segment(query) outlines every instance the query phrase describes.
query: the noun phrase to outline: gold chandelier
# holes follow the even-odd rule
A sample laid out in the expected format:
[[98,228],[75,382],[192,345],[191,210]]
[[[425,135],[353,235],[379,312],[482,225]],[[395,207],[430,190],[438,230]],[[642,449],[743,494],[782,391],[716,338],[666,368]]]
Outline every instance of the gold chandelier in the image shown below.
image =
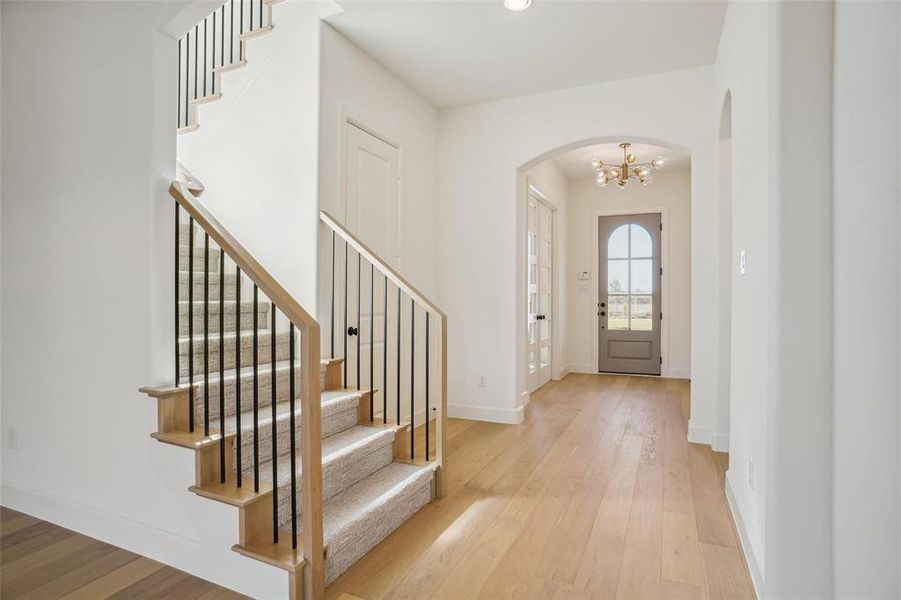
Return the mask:
[[637,163],[637,157],[633,154],[629,153],[630,143],[620,143],[619,147],[623,149],[623,164],[610,166],[605,164],[597,158],[591,163],[597,172],[596,181],[599,187],[605,187],[612,179],[620,190],[625,188],[629,180],[637,180],[644,185],[650,184],[653,180],[652,171],[661,168],[664,164],[664,159],[657,157],[646,163]]

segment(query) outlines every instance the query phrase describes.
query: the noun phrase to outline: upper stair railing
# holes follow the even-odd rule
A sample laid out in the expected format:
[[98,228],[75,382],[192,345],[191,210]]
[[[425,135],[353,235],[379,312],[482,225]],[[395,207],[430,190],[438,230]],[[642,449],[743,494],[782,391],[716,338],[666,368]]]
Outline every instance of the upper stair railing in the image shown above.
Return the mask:
[[343,357],[343,386],[371,390],[367,419],[397,426],[398,441],[406,433],[405,453],[411,462],[435,465],[435,497],[443,497],[445,488],[444,449],[447,396],[447,317],[440,308],[329,213],[320,210],[320,219],[327,229],[324,255],[331,262],[328,271],[328,336],[323,339],[330,357]]
[[[180,166],[180,179],[172,182],[169,193],[175,200],[175,388],[144,390],[158,396],[188,390],[190,409],[170,421],[181,426],[161,428],[158,439],[196,448],[215,445],[215,450],[198,459],[198,472],[214,472],[218,477],[200,474],[194,491],[241,507],[242,540],[235,550],[286,568],[302,583],[305,598],[322,598],[324,590],[320,360],[320,325],[196,199],[204,186]],[[286,450],[290,452],[290,515],[280,511],[277,487],[260,482],[261,459],[271,467],[271,482],[280,482],[277,459]],[[252,284],[252,304],[241,300],[242,276]],[[271,412],[271,431],[265,431],[257,424],[265,409]],[[299,442],[296,438],[296,415],[300,419]],[[287,402],[288,416],[276,409]],[[252,423],[240,423],[244,411]],[[261,363],[268,373],[268,381],[260,371]],[[269,391],[269,406],[262,405]],[[172,415],[160,415],[161,423]],[[295,501],[300,492],[301,508]],[[269,306],[260,300],[268,297]]]
[[217,99],[221,94],[221,73],[245,65],[245,41],[254,36],[267,32],[271,29],[271,5],[279,0],[228,0],[189,30],[178,41],[177,127],[180,132],[193,131],[197,126],[194,106]]

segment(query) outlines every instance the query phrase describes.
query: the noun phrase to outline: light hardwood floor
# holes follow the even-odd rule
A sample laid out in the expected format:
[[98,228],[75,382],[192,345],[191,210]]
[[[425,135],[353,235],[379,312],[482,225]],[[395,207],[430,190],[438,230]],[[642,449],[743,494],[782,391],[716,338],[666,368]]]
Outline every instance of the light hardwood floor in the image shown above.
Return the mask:
[[571,375],[559,382],[551,382],[533,394],[524,423],[515,426],[451,419],[448,425],[447,497],[428,505],[328,588],[327,598],[356,597],[371,600],[386,598],[514,598],[518,599],[587,598],[754,598],[753,592],[723,491],[727,456],[685,441],[690,385],[685,381],[623,376]]
[[0,508],[0,596],[3,600],[22,599],[39,599],[94,600],[104,598],[128,599],[175,598],[181,599],[226,600],[245,598],[241,595],[157,562],[27,515],[5,508]]

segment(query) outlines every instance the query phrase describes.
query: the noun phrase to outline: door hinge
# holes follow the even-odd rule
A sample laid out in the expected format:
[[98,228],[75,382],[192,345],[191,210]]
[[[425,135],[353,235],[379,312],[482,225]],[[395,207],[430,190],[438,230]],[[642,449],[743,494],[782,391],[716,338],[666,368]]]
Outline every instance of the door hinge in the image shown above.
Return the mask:
[[660,356],[659,359],[659,364],[662,365],[662,356]]
[[659,270],[659,273],[662,278],[663,271],[662,266]]
[[660,223],[659,226],[659,230],[662,231],[663,229],[662,223]]
[[663,314],[664,313],[660,312],[660,319],[662,322],[663,318]]

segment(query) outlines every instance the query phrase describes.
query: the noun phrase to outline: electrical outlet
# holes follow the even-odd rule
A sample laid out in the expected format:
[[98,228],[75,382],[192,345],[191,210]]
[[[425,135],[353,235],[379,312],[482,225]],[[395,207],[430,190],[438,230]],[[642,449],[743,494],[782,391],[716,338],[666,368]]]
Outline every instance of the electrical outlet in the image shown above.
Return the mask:
[[750,489],[754,490],[754,461],[751,459],[749,459],[748,466],[748,481]]
[[18,431],[16,427],[10,426],[8,429],[8,447],[14,450],[18,449]]
[[485,376],[480,374],[479,379],[478,387],[483,388],[487,388],[487,380]]

